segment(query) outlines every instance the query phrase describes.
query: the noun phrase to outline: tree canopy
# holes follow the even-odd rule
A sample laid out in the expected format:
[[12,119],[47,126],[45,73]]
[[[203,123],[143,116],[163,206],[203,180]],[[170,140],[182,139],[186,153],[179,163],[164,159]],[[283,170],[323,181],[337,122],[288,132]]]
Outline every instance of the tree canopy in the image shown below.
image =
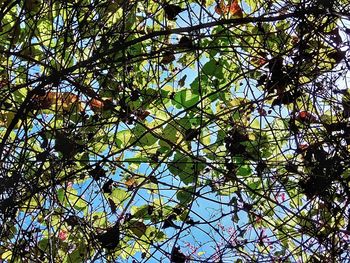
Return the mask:
[[184,0],[178,1],[150,0],[144,1],[88,0],[47,1],[41,0],[8,0],[0,2],[0,236],[0,257],[6,262],[121,262],[349,262],[350,224],[350,91],[347,81],[349,77],[350,5],[347,0]]

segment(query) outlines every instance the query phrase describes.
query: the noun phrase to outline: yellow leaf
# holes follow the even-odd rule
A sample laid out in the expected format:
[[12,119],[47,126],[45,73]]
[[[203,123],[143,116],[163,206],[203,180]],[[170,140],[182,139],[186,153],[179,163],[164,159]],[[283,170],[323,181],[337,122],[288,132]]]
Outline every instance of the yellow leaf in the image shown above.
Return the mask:
[[12,256],[12,251],[7,251],[5,252],[1,255],[1,259],[5,260],[9,260],[7,261],[11,260]]

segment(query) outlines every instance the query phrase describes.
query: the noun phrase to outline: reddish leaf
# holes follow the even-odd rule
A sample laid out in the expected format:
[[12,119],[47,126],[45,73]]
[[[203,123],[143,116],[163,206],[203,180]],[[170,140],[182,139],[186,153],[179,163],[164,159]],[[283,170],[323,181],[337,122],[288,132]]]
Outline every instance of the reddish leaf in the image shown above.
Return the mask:
[[164,51],[163,57],[161,61],[162,64],[166,64],[165,65],[170,63],[174,61],[175,60],[175,56],[173,52],[171,51],[166,51],[165,53]]
[[298,147],[297,151],[298,153],[302,153],[306,151],[308,149],[309,145],[307,144],[300,144]]
[[67,239],[68,235],[68,233],[66,231],[62,230],[61,230],[58,235],[58,238],[63,241]]
[[261,108],[259,108],[258,111],[259,115],[262,116],[267,116],[267,113],[265,109]]
[[296,119],[297,120],[304,123],[313,123],[317,122],[317,118],[310,113],[306,111],[300,111]]
[[133,176],[129,178],[127,178],[129,179],[125,181],[125,186],[126,184],[127,188],[129,191],[132,190],[137,187],[138,183],[136,180],[137,179]]
[[135,114],[138,119],[142,121],[142,120],[146,120],[145,119],[149,114],[150,116],[150,112],[145,110],[145,111],[140,110],[135,113]]
[[226,3],[222,0],[221,0],[219,4],[215,7],[215,12],[220,15],[228,14],[228,13],[234,16],[237,16],[241,18],[243,17],[243,13],[241,8],[239,5],[237,0],[230,0],[229,3],[230,4],[224,4]]
[[221,0],[219,4],[215,7],[215,12],[220,15],[226,14],[227,12],[227,8],[223,0]]
[[69,111],[73,106],[77,106],[79,111],[82,111],[83,109],[78,96],[70,92],[48,92],[44,95],[37,95],[33,97],[34,107],[36,109],[49,109],[53,106],[56,105],[63,108],[63,110]]
[[267,60],[265,58],[261,57],[255,57],[251,59],[251,61],[252,63],[257,65],[260,66],[261,66],[267,63]]
[[104,106],[104,102],[101,100],[100,100],[93,98],[90,102],[89,104],[92,110],[95,111],[100,111],[102,110]]
[[233,0],[228,6],[229,12],[231,15],[237,16],[241,18],[243,17],[243,13],[241,7],[239,5],[237,0]]
[[299,113],[299,118],[303,120],[306,119],[307,115],[308,117],[308,112],[304,111],[303,111]]
[[292,45],[297,45],[299,41],[299,37],[297,36],[293,36],[292,35],[291,40]]

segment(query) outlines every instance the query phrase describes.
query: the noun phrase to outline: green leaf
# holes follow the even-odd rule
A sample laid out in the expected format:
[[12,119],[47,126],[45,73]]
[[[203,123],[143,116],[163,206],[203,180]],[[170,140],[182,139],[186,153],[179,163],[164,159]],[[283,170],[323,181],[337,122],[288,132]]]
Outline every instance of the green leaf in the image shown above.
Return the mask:
[[203,74],[210,76],[214,76],[220,79],[224,77],[223,70],[223,68],[219,61],[214,61],[216,60],[212,59],[206,63],[203,67],[202,70]]
[[74,250],[73,252],[66,257],[65,258],[64,262],[70,263],[83,262],[83,258],[79,255],[81,255],[81,251],[77,250]]
[[191,202],[192,200],[193,192],[194,188],[192,187],[185,187],[181,189],[183,190],[179,190],[176,195],[177,199],[179,200],[181,204],[185,206]]
[[251,175],[252,171],[250,167],[245,165],[246,166],[242,166],[238,169],[237,174],[237,176],[249,177],[247,176]]
[[125,145],[128,145],[132,136],[130,130],[123,130],[118,132],[117,131],[116,140],[117,145],[119,148],[123,148],[127,146]]
[[147,226],[142,222],[133,220],[129,222],[129,228],[133,233],[134,234],[139,238],[146,234],[147,228]]
[[169,163],[168,166],[170,172],[175,175],[178,176],[183,183],[188,184],[193,183],[195,180],[195,176],[193,173],[193,168],[192,159],[186,156],[179,152],[176,152],[173,162]]
[[135,218],[147,220],[151,218],[150,216],[151,216],[150,212],[153,212],[153,208],[151,209],[150,210],[149,205],[144,205],[139,207],[133,206],[131,210],[133,213],[133,217]]
[[139,146],[150,146],[156,143],[158,140],[159,139],[154,136],[153,136],[151,132],[146,129],[146,128],[139,124],[137,124],[133,130],[133,136],[131,140],[131,144],[132,143],[136,142],[136,145]]
[[108,197],[112,199],[117,206],[122,205],[129,197],[130,199],[130,194],[124,190],[123,190],[119,188],[114,188],[112,191],[112,192]]
[[191,107],[196,104],[199,100],[199,96],[195,94],[193,94],[191,90],[187,89],[186,89],[176,92],[174,99],[175,103],[173,104],[178,108],[187,108]]
[[159,144],[162,148],[163,147],[170,149],[173,147],[165,141],[166,140],[175,144],[176,144],[177,138],[177,134],[178,132],[176,128],[175,123],[170,123],[166,125],[162,131],[161,137],[165,139],[164,140],[160,139]]

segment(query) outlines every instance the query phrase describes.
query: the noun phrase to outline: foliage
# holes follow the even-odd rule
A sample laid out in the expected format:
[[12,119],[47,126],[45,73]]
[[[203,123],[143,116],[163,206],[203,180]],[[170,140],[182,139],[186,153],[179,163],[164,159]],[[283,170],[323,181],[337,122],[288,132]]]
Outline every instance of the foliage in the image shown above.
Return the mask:
[[0,64],[0,179],[0,259],[11,262],[240,262],[345,262],[350,260],[348,249],[350,230],[349,216],[350,151],[350,92],[347,86],[349,63],[349,1],[296,0],[278,1],[243,0],[165,1],[74,0],[64,1],[1,1]]

